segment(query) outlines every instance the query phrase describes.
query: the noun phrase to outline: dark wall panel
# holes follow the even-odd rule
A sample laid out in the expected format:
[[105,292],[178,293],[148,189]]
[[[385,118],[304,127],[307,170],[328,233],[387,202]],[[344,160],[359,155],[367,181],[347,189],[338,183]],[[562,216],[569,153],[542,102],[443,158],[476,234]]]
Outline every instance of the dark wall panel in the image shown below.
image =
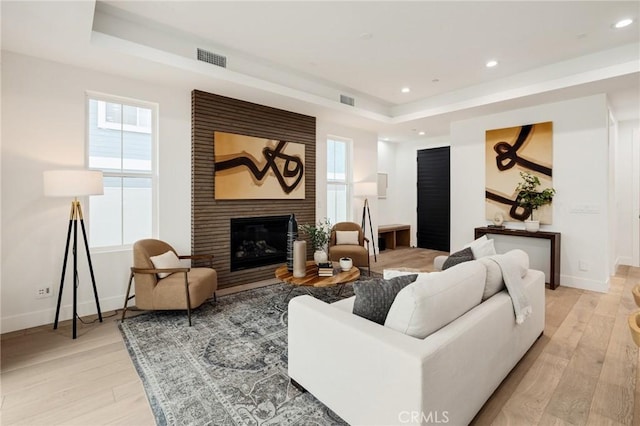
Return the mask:
[[[245,217],[295,214],[299,223],[315,223],[316,127],[316,118],[195,90],[192,94],[192,254],[214,253],[214,267],[218,274],[219,287],[226,287],[274,278],[275,265],[240,271],[230,272],[230,218],[235,217]],[[214,200],[214,131],[233,133],[263,138],[289,141],[305,145],[305,200]]]

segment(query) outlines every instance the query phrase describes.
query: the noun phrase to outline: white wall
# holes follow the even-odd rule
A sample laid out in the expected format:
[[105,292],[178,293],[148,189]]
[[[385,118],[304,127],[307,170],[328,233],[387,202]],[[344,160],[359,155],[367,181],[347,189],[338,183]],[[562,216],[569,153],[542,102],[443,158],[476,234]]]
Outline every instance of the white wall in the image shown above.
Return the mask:
[[638,266],[637,261],[634,257],[634,244],[637,244],[637,235],[634,236],[632,224],[638,220],[637,212],[637,192],[634,197],[634,191],[638,191],[637,182],[634,181],[634,169],[637,169],[640,158],[634,154],[633,143],[634,132],[639,132],[640,120],[618,122],[615,156],[615,207],[616,225],[614,237],[615,245],[614,249],[616,257],[615,264]]
[[[378,160],[377,149],[377,133],[349,127],[319,119],[316,123],[316,216],[319,220],[326,216],[327,202],[326,196],[327,172],[327,165],[326,160],[327,146],[326,141],[329,136],[336,136],[352,140],[352,170],[353,182],[377,182],[377,164]],[[368,198],[374,235],[373,237],[377,248],[377,231],[379,222],[378,209],[378,200],[376,196]],[[351,220],[357,223],[361,223],[363,202],[362,198],[352,197],[352,203],[351,208],[352,216]],[[371,240],[371,233],[367,222],[365,235]]]
[[[191,240],[190,211],[190,157],[191,153],[190,90],[164,87],[2,51],[2,242],[1,331],[6,332],[53,322],[60,277],[71,200],[60,198],[44,198],[42,171],[63,168],[82,168],[85,164],[85,91],[94,91],[159,103],[159,237],[172,243],[179,252],[189,253]],[[131,260],[131,251],[93,252],[92,257],[102,311],[122,308]],[[86,261],[80,248],[79,270],[80,282],[78,290],[79,315],[96,313]],[[68,268],[64,292],[61,319],[71,319],[72,272]],[[55,294],[50,298],[34,299],[35,289],[43,285],[51,285]],[[82,200],[84,210],[88,209],[88,200]]]
[[[607,108],[606,95],[597,95],[588,97],[512,111],[451,123],[451,247],[460,247],[468,241],[474,227],[485,224],[484,205],[485,177],[484,144],[486,130],[547,121],[553,121],[553,185],[557,192],[553,205],[553,224],[541,228],[562,233],[561,262],[561,285],[607,292],[610,264],[606,253],[609,221],[608,202],[609,186]],[[597,210],[594,214],[575,213],[574,208],[579,205],[587,205]],[[579,270],[579,260],[585,263],[587,270]]]
[[390,190],[394,182],[397,178],[396,165],[396,158],[397,144],[392,142],[379,141],[377,145],[378,173],[383,173],[387,174],[388,182],[388,188],[386,198],[378,198],[378,214],[379,224],[384,225],[399,223],[396,218],[397,214],[398,198],[399,193]]

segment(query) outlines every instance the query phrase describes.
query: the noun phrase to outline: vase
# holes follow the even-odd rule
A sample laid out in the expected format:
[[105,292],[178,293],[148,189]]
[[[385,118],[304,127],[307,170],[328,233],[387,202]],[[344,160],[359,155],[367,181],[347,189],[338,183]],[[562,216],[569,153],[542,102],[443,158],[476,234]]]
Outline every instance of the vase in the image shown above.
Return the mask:
[[314,261],[317,265],[321,263],[327,263],[328,261],[328,257],[327,253],[323,250],[316,250],[314,253]]
[[353,266],[353,262],[351,258],[347,257],[342,257],[344,258],[340,258],[339,264],[342,271],[346,272],[351,270]]
[[537,220],[525,220],[524,222],[525,226],[525,230],[529,232],[538,232],[539,228],[539,221]]
[[306,273],[306,241],[302,240],[297,240],[292,244],[294,244],[293,265],[293,278],[301,278],[305,277]]
[[293,272],[293,248],[294,242],[298,236],[298,227],[297,222],[295,218],[295,214],[291,214],[289,220],[287,227],[287,269],[289,272]]

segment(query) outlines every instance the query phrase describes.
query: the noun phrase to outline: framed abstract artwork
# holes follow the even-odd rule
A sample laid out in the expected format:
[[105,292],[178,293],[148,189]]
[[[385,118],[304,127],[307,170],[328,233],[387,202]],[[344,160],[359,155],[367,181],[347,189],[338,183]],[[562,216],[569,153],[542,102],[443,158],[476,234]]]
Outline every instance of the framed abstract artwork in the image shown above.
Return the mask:
[[[492,221],[501,214],[505,221],[524,220],[528,218],[528,213],[523,212],[523,208],[517,205],[515,201],[517,194],[516,188],[521,179],[520,172],[526,172],[538,177],[541,183],[541,188],[552,188],[553,153],[552,122],[540,123],[486,131],[485,146],[486,175],[485,202],[486,219]],[[536,220],[543,224],[551,224],[552,216],[551,204],[538,208],[536,215]]]
[[303,144],[214,131],[214,160],[215,164],[214,177],[215,200],[266,199],[305,199],[305,145]]

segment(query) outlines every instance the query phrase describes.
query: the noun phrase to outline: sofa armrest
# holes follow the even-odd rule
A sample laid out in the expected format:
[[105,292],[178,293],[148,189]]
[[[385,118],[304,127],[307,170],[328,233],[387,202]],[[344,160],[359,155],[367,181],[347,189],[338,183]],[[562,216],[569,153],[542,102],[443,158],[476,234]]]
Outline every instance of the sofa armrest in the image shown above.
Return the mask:
[[334,307],[310,296],[300,296],[290,300],[288,314],[288,375],[351,424],[399,424],[399,406],[407,411],[420,410],[422,398],[422,373],[423,364],[420,354],[420,346],[423,342]]
[[442,271],[442,268],[444,263],[448,257],[449,256],[440,255],[442,256],[437,256],[435,257],[433,263],[435,272],[436,271]]

